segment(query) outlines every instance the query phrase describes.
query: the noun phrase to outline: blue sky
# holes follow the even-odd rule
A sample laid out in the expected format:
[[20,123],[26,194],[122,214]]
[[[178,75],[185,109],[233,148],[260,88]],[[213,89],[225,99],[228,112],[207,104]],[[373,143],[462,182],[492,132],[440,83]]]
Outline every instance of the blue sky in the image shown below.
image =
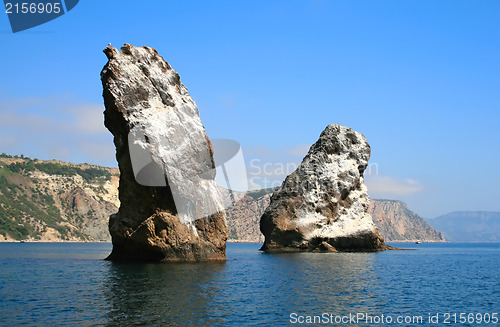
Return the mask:
[[366,178],[370,194],[376,198],[402,199],[411,209],[427,218],[457,210],[481,210],[500,211],[500,178],[495,169],[500,158],[500,116],[500,2],[496,1],[217,1],[81,1],[73,10],[59,18],[24,32],[12,34],[6,14],[0,14],[1,61],[0,102],[0,152],[23,154],[41,159],[55,159],[115,166],[112,136],[103,126],[100,72],[107,60],[101,50],[109,43],[117,47],[127,43],[152,46],[176,69],[198,105],[202,121],[210,138],[231,138],[241,143],[250,169],[255,173],[267,163],[269,174],[256,178],[257,185],[281,180],[281,165],[298,162],[328,123],[337,123],[351,127],[365,135],[372,147],[371,169]]

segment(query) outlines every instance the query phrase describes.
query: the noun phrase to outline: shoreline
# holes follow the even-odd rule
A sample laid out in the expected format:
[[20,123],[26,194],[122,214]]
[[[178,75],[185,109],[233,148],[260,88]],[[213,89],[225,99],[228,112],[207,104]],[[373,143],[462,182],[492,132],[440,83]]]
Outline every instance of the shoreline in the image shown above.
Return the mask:
[[232,240],[227,240],[226,243],[254,243],[258,244],[263,243],[263,241],[259,241],[245,240],[238,240],[230,239]]
[[111,244],[113,242],[109,241],[80,241],[74,240],[76,241],[60,240],[0,240],[0,243],[107,243]]
[[[21,240],[23,241],[17,240],[0,240],[0,243],[87,243],[112,244],[112,241],[80,241],[76,240],[72,241],[64,240]],[[421,244],[428,243],[443,243],[451,244],[455,243],[460,244],[496,244],[500,242],[462,242],[440,241],[424,241],[423,239]],[[258,244],[263,243],[259,241],[245,240],[227,240],[226,243],[246,243],[250,244],[251,243]],[[416,241],[387,241],[386,244],[390,243],[416,244]]]

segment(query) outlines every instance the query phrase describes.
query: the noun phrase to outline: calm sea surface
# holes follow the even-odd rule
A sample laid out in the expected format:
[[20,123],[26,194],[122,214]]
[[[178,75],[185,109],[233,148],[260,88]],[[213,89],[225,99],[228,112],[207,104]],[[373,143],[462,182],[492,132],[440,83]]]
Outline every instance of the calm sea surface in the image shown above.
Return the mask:
[[[112,248],[109,244],[0,243],[0,325],[67,326],[284,326],[292,325],[379,326],[393,325],[398,326],[500,326],[499,318],[495,319],[500,313],[500,244],[396,244],[396,246],[418,249],[413,251],[387,251],[379,253],[322,253],[266,254],[258,252],[259,244],[228,244],[227,263],[156,264],[120,264],[103,261]],[[433,320],[429,323],[429,313]]]

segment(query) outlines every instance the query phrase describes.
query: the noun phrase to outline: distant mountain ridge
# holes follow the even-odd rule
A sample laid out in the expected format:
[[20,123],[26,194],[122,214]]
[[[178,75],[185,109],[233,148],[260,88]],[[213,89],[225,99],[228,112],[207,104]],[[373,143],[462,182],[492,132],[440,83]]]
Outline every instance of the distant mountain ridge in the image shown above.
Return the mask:
[[472,211],[457,211],[432,219],[428,219],[428,221],[433,227],[442,231],[448,241],[459,242],[500,242],[500,212]]

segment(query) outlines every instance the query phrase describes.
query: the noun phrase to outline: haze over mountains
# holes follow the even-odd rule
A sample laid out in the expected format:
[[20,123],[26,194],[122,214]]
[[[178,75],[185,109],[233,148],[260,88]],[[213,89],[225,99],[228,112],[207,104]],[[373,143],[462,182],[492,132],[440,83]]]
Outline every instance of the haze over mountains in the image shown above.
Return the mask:
[[433,219],[429,219],[428,222],[435,228],[443,232],[445,236],[446,240],[454,242],[500,242],[500,212],[472,211],[459,211],[443,215]]
[[[109,241],[108,223],[109,215],[118,211],[118,169],[102,167],[85,164],[75,164],[59,161],[44,161],[18,157],[13,157],[3,154],[0,158],[0,240],[11,240],[34,239],[48,241]],[[392,200],[372,200],[369,211],[382,235],[386,241],[436,241],[473,242],[500,242],[500,212],[456,212],[433,219],[424,220],[408,208],[404,202]],[[263,237],[259,229],[260,217],[267,206],[273,190],[265,189],[241,195],[238,203],[226,210],[229,240],[236,241],[263,242]]]

